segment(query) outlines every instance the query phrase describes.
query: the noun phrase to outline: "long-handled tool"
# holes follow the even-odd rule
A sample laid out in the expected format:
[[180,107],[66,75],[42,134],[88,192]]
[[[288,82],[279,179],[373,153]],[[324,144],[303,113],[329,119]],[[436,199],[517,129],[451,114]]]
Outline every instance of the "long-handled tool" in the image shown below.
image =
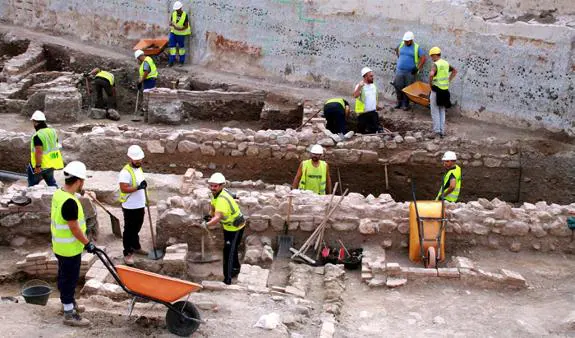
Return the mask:
[[322,111],[322,109],[320,109],[310,117],[299,127],[294,131],[299,131],[306,125]]
[[140,122],[141,120],[141,119],[137,113],[138,111],[139,98],[140,94],[140,90],[138,88],[137,90],[137,94],[135,107],[134,114],[131,120],[131,121],[136,122]]
[[147,190],[147,189],[148,188],[144,189],[146,201],[146,205],[150,229],[152,240],[152,250],[149,252],[148,257],[150,259],[157,260],[163,257],[164,253],[163,250],[157,248],[156,245],[156,240],[153,227],[151,215]]
[[288,195],[288,207],[286,220],[284,222],[284,233],[278,236],[278,252],[277,257],[285,258],[290,256],[290,249],[293,244],[294,236],[288,236],[288,232],[292,205],[292,195]]
[[115,216],[108,210],[106,208],[101,202],[94,197],[88,194],[87,194],[93,202],[94,202],[99,206],[109,215],[113,234],[118,238],[122,238],[122,230],[121,228],[119,219]]
[[88,97],[88,109],[91,109],[92,107],[92,97],[91,92],[90,85],[88,77],[85,77],[86,89]]
[[213,262],[221,260],[217,255],[212,254],[208,255],[205,254],[205,237],[207,233],[209,241],[209,245],[212,249],[215,236],[214,237],[209,229],[205,228],[205,232],[206,233],[202,232],[201,241],[201,252],[198,254],[197,252],[190,260],[194,263],[198,263],[200,264]]

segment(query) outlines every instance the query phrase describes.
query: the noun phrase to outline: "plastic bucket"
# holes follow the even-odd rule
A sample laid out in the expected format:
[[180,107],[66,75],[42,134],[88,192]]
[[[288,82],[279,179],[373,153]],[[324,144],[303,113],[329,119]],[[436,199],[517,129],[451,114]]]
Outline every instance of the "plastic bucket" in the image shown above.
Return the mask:
[[25,283],[22,288],[21,293],[24,298],[26,303],[39,305],[44,306],[46,305],[50,296],[52,289],[47,282],[40,280],[32,280]]

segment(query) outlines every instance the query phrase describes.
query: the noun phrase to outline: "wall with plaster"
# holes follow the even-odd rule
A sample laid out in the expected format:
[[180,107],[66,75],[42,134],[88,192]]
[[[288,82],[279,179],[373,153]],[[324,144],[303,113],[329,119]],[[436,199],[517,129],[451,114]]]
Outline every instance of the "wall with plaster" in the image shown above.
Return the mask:
[[[452,85],[453,97],[464,115],[514,126],[541,127],[575,133],[575,51],[574,6],[572,0],[559,0],[516,2],[511,14],[484,14],[502,5],[502,0],[489,4],[480,1],[368,0],[359,1],[339,0],[249,0],[220,1],[197,0],[183,1],[186,9],[193,9],[193,62],[235,73],[269,77],[324,86],[350,94],[355,82],[360,81],[359,70],[366,65],[374,69],[378,88],[389,98],[393,98],[393,90],[389,84],[393,77],[396,58],[393,51],[405,31],[412,30],[418,43],[427,50],[434,45],[440,46],[446,59],[461,72]],[[11,1],[0,0],[3,19],[19,22],[33,13],[32,24],[37,27],[74,34],[82,39],[114,46],[130,47],[140,38],[166,35],[170,0],[135,1],[103,0],[90,1],[36,0]],[[542,10],[553,11],[544,15],[554,24],[544,24],[535,19],[522,21],[513,16],[523,12],[539,17]]]

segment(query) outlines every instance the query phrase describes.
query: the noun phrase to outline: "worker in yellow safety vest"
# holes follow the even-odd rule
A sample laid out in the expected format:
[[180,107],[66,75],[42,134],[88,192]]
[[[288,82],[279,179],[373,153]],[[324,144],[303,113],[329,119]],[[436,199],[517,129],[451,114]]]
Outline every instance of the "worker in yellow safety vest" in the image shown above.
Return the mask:
[[60,150],[57,133],[54,129],[48,127],[46,123],[46,117],[44,113],[37,110],[32,114],[31,120],[36,131],[31,140],[30,145],[30,162],[27,168],[28,186],[38,185],[43,178],[47,185],[58,187],[54,177],[54,170],[58,170],[64,167],[63,159]]
[[89,241],[86,235],[86,221],[82,206],[76,194],[82,192],[85,179],[87,178],[86,167],[82,162],[72,161],[64,169],[65,186],[55,191],[51,203],[51,225],[52,249],[58,261],[58,271],[57,282],[64,315],[63,321],[65,325],[76,326],[90,326],[90,321],[81,317],[79,313],[83,311],[83,307],[77,304],[74,296],[80,276],[81,262],[81,255],[84,250],[90,253],[94,253],[96,249],[95,245]]
[[156,80],[159,74],[156,66],[154,60],[150,56],[146,56],[142,50],[138,50],[133,53],[139,64],[139,78],[137,83],[138,85],[138,90],[144,90],[144,92],[151,89],[155,88],[156,84]]
[[416,43],[414,41],[414,33],[409,31],[405,33],[401,42],[395,50],[398,58],[395,76],[393,84],[396,90],[397,102],[395,109],[401,108],[406,111],[409,110],[409,99],[401,90],[415,82],[418,73],[422,68],[425,63],[426,59],[425,51]]
[[131,145],[128,149],[127,155],[130,161],[120,171],[118,180],[120,192],[119,200],[122,204],[122,209],[124,221],[123,242],[123,248],[124,262],[128,265],[134,265],[134,254],[146,255],[149,253],[142,249],[139,238],[139,233],[143,225],[145,214],[145,208],[148,202],[147,190],[147,184],[142,167],[142,162],[145,156],[141,147],[137,145]]
[[378,103],[378,89],[374,82],[374,78],[373,71],[367,67],[361,69],[361,73],[363,80],[358,83],[354,89],[353,96],[355,99],[355,112],[357,115],[358,123],[357,130],[358,128],[358,133],[367,134],[377,133],[381,129],[379,125],[379,116],[377,112],[379,108]]
[[168,44],[169,52],[168,66],[172,67],[176,59],[176,51],[179,56],[179,64],[182,65],[185,63],[186,54],[185,43],[188,36],[191,35],[191,28],[188,14],[182,9],[183,5],[180,1],[176,1],[173,6],[173,11],[170,17],[170,31]]
[[438,136],[442,138],[445,136],[445,119],[446,109],[451,107],[449,87],[450,83],[457,74],[457,70],[441,57],[441,51],[439,47],[432,47],[429,53],[433,61],[433,65],[429,75],[429,83],[431,87],[430,100],[430,106],[433,124],[433,132]]
[[311,155],[311,159],[305,160],[300,163],[296,175],[292,184],[292,189],[308,190],[320,195],[331,194],[331,179],[329,171],[329,165],[324,161],[320,159],[324,152],[323,146],[316,144],[311,147],[310,151]]
[[209,220],[205,220],[201,225],[204,230],[214,226],[218,223],[222,225],[224,237],[223,260],[223,265],[224,283],[230,285],[233,278],[239,275],[241,267],[238,255],[238,249],[243,235],[245,224],[245,219],[233,195],[224,188],[226,180],[223,174],[219,173],[214,173],[208,180],[209,188],[212,194]]
[[443,199],[450,202],[457,202],[460,192],[462,181],[462,175],[461,168],[455,163],[457,159],[455,152],[451,151],[446,151],[442,158],[444,168],[448,171],[443,176],[442,186],[436,197],[436,201],[437,200]]
[[[116,109],[116,97],[115,80],[114,75],[110,72],[101,70],[100,68],[94,68],[90,73],[91,76],[94,76],[94,91],[96,92],[97,100],[96,98],[95,108],[104,109]],[[104,101],[104,91],[107,97],[106,101]]]

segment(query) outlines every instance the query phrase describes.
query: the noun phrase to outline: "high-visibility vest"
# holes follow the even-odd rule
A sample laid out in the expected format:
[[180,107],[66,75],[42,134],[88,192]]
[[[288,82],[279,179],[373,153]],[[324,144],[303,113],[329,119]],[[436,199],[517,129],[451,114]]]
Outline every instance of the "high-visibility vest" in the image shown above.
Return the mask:
[[76,196],[61,189],[57,189],[52,197],[51,210],[51,224],[52,246],[53,252],[58,255],[66,257],[72,257],[81,254],[84,249],[84,244],[79,241],[73,234],[69,227],[68,223],[62,216],[62,208],[64,204],[68,199],[72,199],[76,202],[78,209],[78,222],[81,230],[85,235],[87,227],[82,206],[80,202]]
[[449,63],[442,59],[440,59],[435,62],[436,68],[436,73],[431,84],[443,90],[447,90],[449,87]]
[[[222,218],[220,222],[224,230],[233,232],[241,230],[245,226],[245,222],[234,227],[234,221],[238,218],[243,216],[240,210],[238,205],[232,196],[223,188],[216,198],[211,198],[211,204],[215,209],[217,203],[220,206],[220,207],[217,211],[222,213]],[[218,203],[217,202],[222,200],[226,202],[224,203]],[[221,209],[222,204],[224,205],[223,211]]]
[[112,73],[105,71],[101,71],[97,73],[96,76],[97,77],[103,78],[109,81],[112,87],[113,85],[114,87],[114,80],[115,82],[114,76]]
[[[445,196],[445,200],[452,202],[457,202],[460,191],[462,181],[462,177],[461,168],[457,165],[455,165],[455,168],[449,170],[445,175],[443,181],[443,187],[448,186],[449,179],[452,173],[456,180],[456,186],[454,190],[449,194]],[[442,193],[442,188],[441,187],[435,200],[437,200],[440,198]]]
[[142,79],[144,75],[144,63],[147,62],[150,68],[150,71],[145,79],[156,78],[158,77],[158,74],[156,66],[152,58],[148,56],[146,56],[144,60],[141,64],[139,70],[139,74]]
[[339,103],[345,110],[345,103],[343,98],[334,98],[327,100],[325,103],[326,105],[330,103]]
[[[123,168],[123,170],[127,170],[131,177],[131,185],[134,189],[138,186],[137,181],[134,170],[133,170],[132,166],[128,163]],[[125,193],[120,190],[119,193],[118,201],[122,203],[126,202],[129,197],[132,193]],[[146,204],[148,201],[147,190],[146,193]],[[142,170],[142,175],[143,173],[143,169],[139,168]]]
[[64,165],[61,153],[59,149],[58,140],[57,135],[54,129],[50,128],[42,128],[37,131],[34,135],[31,140],[30,146],[31,156],[31,163],[32,167],[36,166],[34,139],[35,136],[38,136],[42,143],[42,158],[41,169],[47,169],[51,168],[54,169],[60,169],[64,168]]
[[[176,26],[179,28],[183,28],[187,16],[186,12],[182,11],[182,14],[178,21],[178,15],[177,11],[173,11],[172,13],[171,22]],[[171,33],[175,34],[176,35],[190,35],[191,33],[191,24],[188,20],[188,27],[184,30],[175,30],[172,26],[171,29]]]
[[309,159],[302,162],[302,174],[299,185],[299,190],[308,190],[320,195],[325,195],[326,191],[327,171],[327,165],[325,161],[321,160],[318,167],[314,166],[311,159]]
[[[417,68],[419,61],[419,46],[417,43],[413,42],[414,48],[414,59],[415,65]],[[401,48],[405,45],[404,41],[402,41],[399,46],[398,49],[400,54],[400,52]]]
[[[360,97],[356,98],[355,103],[355,113],[359,115],[365,112],[365,106],[364,102],[365,98],[364,89],[365,91],[365,85],[362,89]],[[378,90],[374,82],[373,84],[375,88],[376,96],[376,104],[377,106],[378,94]]]

